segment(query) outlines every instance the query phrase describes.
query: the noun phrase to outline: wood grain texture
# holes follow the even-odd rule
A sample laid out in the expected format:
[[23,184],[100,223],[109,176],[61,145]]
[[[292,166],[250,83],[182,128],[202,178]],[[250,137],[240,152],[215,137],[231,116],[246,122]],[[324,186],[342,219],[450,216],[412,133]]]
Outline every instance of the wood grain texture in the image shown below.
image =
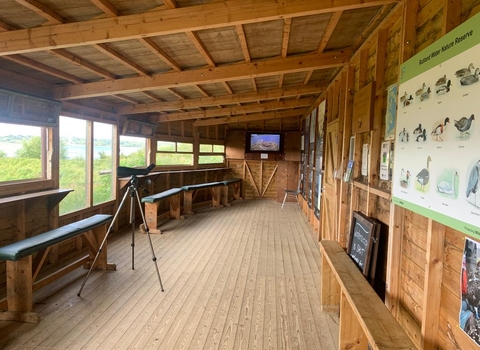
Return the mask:
[[129,230],[114,236],[109,242],[109,258],[117,262],[117,272],[96,271],[92,274],[80,298],[76,297],[81,277],[86,271],[79,269],[34,293],[34,312],[41,314],[42,320],[35,328],[25,324],[0,322],[0,347],[5,350],[16,348],[128,349],[318,349],[329,350],[335,348],[335,326],[330,317],[320,311],[320,255],[309,226],[295,203],[288,203],[281,212],[278,202],[267,200],[257,201],[241,200],[219,210],[203,209],[185,220],[171,220],[163,224],[163,235],[151,235],[166,292],[161,293],[151,259],[151,253],[145,235],[136,235],[135,270],[130,269],[131,236]]

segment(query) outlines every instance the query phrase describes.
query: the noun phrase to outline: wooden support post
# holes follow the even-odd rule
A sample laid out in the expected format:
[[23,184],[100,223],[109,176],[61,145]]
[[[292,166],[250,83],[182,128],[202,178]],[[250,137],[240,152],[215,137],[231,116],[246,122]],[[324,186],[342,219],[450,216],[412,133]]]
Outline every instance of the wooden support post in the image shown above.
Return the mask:
[[241,182],[237,182],[233,184],[234,188],[233,189],[233,198],[237,200],[242,199],[241,194]]
[[193,209],[193,192],[195,191],[184,191],[184,214],[187,215],[192,215],[194,214]]
[[327,312],[333,312],[338,313],[339,309],[340,295],[340,286],[337,281],[335,276],[327,260],[322,253],[321,276],[321,303],[322,311]]
[[422,323],[421,331],[422,335],[422,350],[432,350],[437,348],[437,343],[440,320],[441,298],[441,289],[443,270],[445,230],[447,227],[429,218],[428,227],[427,246],[425,272]]
[[156,202],[152,203],[146,202],[145,205],[145,219],[150,233],[155,234],[161,234],[161,232],[158,228],[157,214],[158,212],[159,202]]
[[228,202],[228,195],[229,189],[228,185],[226,185],[221,187],[221,196],[220,201],[223,206],[230,206],[230,204]]
[[347,298],[343,292],[341,294],[340,307],[339,338],[339,349],[344,350],[368,349],[368,341],[366,336]]
[[180,213],[180,193],[179,193],[168,197],[168,198],[170,206],[169,213],[170,213],[170,217],[176,219],[181,219],[182,217]]
[[221,207],[220,198],[220,186],[217,186],[213,187],[209,187],[209,190],[212,197],[212,207]]
[[36,313],[33,312],[33,291],[32,286],[33,282],[32,277],[32,256],[31,255],[16,261],[6,261],[7,299],[8,311],[0,313],[0,321],[9,321],[13,320],[31,323],[38,323],[40,320],[40,316]]

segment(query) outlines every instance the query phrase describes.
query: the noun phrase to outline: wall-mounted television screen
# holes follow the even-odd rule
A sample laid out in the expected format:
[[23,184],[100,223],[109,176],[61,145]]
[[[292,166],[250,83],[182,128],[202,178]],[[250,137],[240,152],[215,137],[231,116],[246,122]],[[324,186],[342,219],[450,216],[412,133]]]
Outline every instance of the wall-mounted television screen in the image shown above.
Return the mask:
[[283,153],[283,133],[266,133],[246,132],[246,153],[253,152],[276,153]]

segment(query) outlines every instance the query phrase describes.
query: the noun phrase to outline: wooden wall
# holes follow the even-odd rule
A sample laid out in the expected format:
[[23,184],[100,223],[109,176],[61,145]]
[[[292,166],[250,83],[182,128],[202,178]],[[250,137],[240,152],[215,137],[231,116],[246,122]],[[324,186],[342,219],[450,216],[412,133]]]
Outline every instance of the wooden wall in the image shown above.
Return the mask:
[[[385,228],[385,245],[381,246],[386,257],[381,274],[386,288],[385,304],[419,349],[478,349],[478,346],[458,326],[461,297],[460,292],[460,276],[465,238],[464,234],[417,214],[391,204],[391,182],[379,180],[379,148],[384,139],[384,119],[386,104],[385,91],[388,86],[397,82],[400,64],[441,37],[448,32],[480,11],[480,0],[451,1],[447,0],[409,0],[397,5],[360,49],[355,53],[349,65],[342,70],[327,89],[327,122],[340,121],[343,142],[339,142],[340,163],[345,171],[345,148],[351,135],[352,115],[352,95],[371,82],[375,82],[375,98],[373,107],[372,126],[370,132],[355,134],[355,160],[354,179],[349,185],[337,179],[336,188],[338,199],[337,206],[325,214],[334,216],[339,212],[337,233],[320,233],[321,237],[335,237],[345,248],[348,243],[349,221],[353,210],[358,210],[380,221]],[[361,158],[361,146],[364,142],[370,144],[369,176],[360,176]],[[341,93],[350,90],[350,95]]]
[[[231,169],[231,177],[243,178],[242,196],[247,199],[257,199],[261,198],[277,200],[277,185],[279,180],[278,161],[300,162],[300,125],[299,118],[288,118],[286,119],[280,119],[238,124],[230,124],[226,140],[226,149],[227,167]],[[245,154],[245,131],[258,131],[283,132],[285,136],[284,155],[269,154],[268,160],[261,160],[259,155]],[[297,174],[287,174],[287,176],[295,176],[294,180],[289,182],[296,183],[296,178]]]

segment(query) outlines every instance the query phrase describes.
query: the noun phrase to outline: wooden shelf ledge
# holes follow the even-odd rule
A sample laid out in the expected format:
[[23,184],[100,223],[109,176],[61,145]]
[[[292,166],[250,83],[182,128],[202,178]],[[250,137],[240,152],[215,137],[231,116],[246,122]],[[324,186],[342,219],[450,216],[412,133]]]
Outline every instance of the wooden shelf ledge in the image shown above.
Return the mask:
[[386,349],[392,350],[397,349],[409,349],[416,350],[416,347],[372,288],[359,269],[338,242],[324,240],[319,243],[322,257],[321,274],[322,278],[321,301],[323,311],[340,310],[339,348],[344,349],[353,347],[361,349],[368,347],[375,350]]

